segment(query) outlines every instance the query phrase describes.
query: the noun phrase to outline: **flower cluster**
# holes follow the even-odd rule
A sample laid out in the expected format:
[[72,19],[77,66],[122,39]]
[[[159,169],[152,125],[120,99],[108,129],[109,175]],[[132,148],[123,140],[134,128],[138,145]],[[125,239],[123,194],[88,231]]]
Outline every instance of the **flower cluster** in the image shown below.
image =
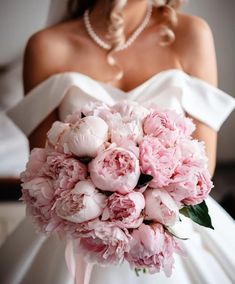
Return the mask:
[[163,270],[169,277],[174,263],[173,254],[182,252],[180,244],[168,229],[179,220],[179,211],[182,207],[201,203],[207,196],[213,186],[207,168],[207,164],[203,143],[192,139],[194,125],[191,120],[170,110],[143,107],[134,102],[123,101],[111,107],[100,103],[91,103],[85,106],[79,111],[67,117],[65,122],[56,121],[48,132],[46,146],[42,149],[36,148],[32,150],[26,169],[21,175],[23,199],[27,205],[27,211],[42,232],[47,233],[55,232],[71,237],[77,241],[78,247],[90,261],[102,264],[111,264],[120,263],[125,259],[130,263],[131,267],[144,268],[153,273]]

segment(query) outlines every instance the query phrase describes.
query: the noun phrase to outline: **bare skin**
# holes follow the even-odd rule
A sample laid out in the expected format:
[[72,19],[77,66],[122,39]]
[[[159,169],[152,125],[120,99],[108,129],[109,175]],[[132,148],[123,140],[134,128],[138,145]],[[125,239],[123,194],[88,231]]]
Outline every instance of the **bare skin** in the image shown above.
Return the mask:
[[[154,9],[151,20],[148,26],[136,41],[128,48],[120,52],[116,53],[115,57],[123,68],[124,76],[120,81],[113,82],[112,85],[125,91],[130,90],[141,84],[152,76],[164,70],[173,69],[180,69],[189,74],[204,80],[213,85],[217,86],[217,73],[216,58],[212,33],[207,23],[203,20],[197,17],[178,13],[178,24],[174,29],[176,39],[172,45],[165,47],[159,46],[156,34],[159,21],[161,16],[158,11]],[[24,88],[26,94],[38,84],[54,74],[71,71],[85,74],[96,80],[105,82],[116,74],[116,70],[107,64],[107,52],[96,45],[87,34],[82,19],[75,19],[43,30],[32,36],[28,42],[25,52],[24,63]],[[208,167],[212,176],[214,172],[216,159],[216,153],[217,135],[215,131],[200,121],[193,119],[197,128],[194,134],[194,138],[205,141],[207,154],[209,162]],[[128,36],[138,25],[144,17],[146,9],[146,0],[129,0],[124,12],[125,26],[125,32]],[[29,137],[31,148],[44,146],[46,134],[53,122],[58,119],[57,109],[51,113]],[[106,19],[100,15],[100,8],[101,2],[100,0],[91,14],[91,22],[97,33],[104,38],[106,33]]]

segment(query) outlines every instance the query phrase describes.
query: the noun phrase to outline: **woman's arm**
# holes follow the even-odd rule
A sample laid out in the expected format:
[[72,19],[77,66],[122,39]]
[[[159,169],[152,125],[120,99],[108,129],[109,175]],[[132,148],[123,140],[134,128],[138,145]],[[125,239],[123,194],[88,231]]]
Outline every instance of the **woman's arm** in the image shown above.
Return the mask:
[[[183,69],[189,74],[199,78],[217,87],[217,67],[213,36],[210,28],[205,21],[197,17],[184,15],[179,17],[179,27],[181,27],[179,32],[183,34],[179,37],[182,39],[178,44],[177,49],[179,52]],[[205,142],[207,157],[208,155],[208,167],[212,176],[215,170],[216,160],[217,132],[208,126],[194,118],[192,118],[196,125],[196,129],[193,135],[194,138]]]
[[216,162],[216,158],[217,138],[217,132],[201,122],[193,118],[193,122],[194,122],[196,126],[196,130],[194,131],[193,136],[194,138],[200,140],[198,141],[203,141],[205,142],[206,152],[208,159],[208,168],[211,175],[212,177],[213,175],[215,170]]
[[[58,50],[55,43],[55,35],[49,30],[45,30],[34,35],[30,38],[25,49],[24,60],[23,80],[24,84],[24,90],[25,94],[26,94],[37,85],[52,75],[59,72],[59,61],[57,56]],[[30,148],[31,149],[35,147],[44,147],[46,138],[46,134],[55,120],[58,120],[57,110],[54,110],[29,136]],[[54,37],[54,43],[52,42]]]

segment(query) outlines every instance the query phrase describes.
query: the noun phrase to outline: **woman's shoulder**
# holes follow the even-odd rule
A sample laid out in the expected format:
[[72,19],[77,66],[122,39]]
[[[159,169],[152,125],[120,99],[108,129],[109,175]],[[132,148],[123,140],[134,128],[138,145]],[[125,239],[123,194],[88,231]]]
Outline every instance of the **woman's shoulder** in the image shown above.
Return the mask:
[[207,21],[204,19],[198,16],[188,14],[179,12],[177,12],[177,17],[178,21],[176,26],[175,31],[178,36],[181,36],[181,39],[184,39],[189,41],[193,38],[203,37],[203,36],[207,35],[211,35],[212,32],[210,27]]
[[30,37],[26,45],[24,56],[24,79],[25,93],[26,93],[35,86],[52,75],[57,73],[64,72],[71,54],[73,53],[74,46],[78,47],[83,45],[78,41],[84,41],[83,30],[81,27],[81,22],[77,20],[75,21],[69,21],[61,23],[51,27],[46,28],[37,32]]
[[207,21],[197,16],[185,14],[177,11],[178,19],[178,24],[174,30],[175,36],[175,40],[174,44],[175,50],[181,62],[183,69],[188,73],[195,76],[207,81],[212,84],[217,85],[217,77],[216,56],[215,51],[214,40],[212,30]]
[[61,55],[58,62],[62,60],[61,56],[65,55],[66,52],[69,52],[69,48],[71,48],[71,43],[76,39],[77,41],[81,40],[85,37],[84,29],[82,28],[82,24],[80,20],[69,20],[71,21],[66,21],[50,27],[45,28],[37,32],[30,37],[27,43],[26,47],[25,52],[32,52],[38,54],[40,58],[49,56],[52,59],[60,54]]
[[58,44],[62,45],[68,41],[68,40],[73,38],[74,35],[78,36],[80,35],[81,36],[85,34],[83,29],[82,26],[82,21],[77,19],[75,20],[68,20],[58,24],[48,27],[45,28],[37,32],[30,37],[27,44],[28,45],[32,48],[33,47],[41,47],[42,45],[46,47],[50,47],[50,45]]
[[192,50],[196,52],[201,51],[207,46],[209,48],[213,42],[213,36],[211,28],[206,20],[200,17],[183,13],[177,12],[178,22],[174,30],[176,39],[175,42],[181,52],[186,53],[192,53]]

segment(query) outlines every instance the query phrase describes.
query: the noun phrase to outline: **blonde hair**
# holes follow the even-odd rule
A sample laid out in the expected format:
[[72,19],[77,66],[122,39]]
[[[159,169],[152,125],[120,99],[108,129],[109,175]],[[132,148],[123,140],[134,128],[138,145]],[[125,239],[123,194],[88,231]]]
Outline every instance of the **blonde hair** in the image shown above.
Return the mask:
[[[114,78],[108,81],[120,80],[124,74],[122,68],[114,57],[115,52],[125,41],[124,27],[123,10],[128,0],[112,0],[111,3],[111,7],[109,17],[109,24],[108,28],[107,37],[110,41],[111,47],[107,55],[107,60],[108,64],[117,68],[118,72]],[[173,31],[173,27],[177,25],[177,15],[176,10],[186,1],[182,0],[151,0],[153,6],[157,8],[160,12],[162,17],[159,26],[158,37],[159,35],[159,45],[165,46],[173,43],[175,39],[175,35]]]

